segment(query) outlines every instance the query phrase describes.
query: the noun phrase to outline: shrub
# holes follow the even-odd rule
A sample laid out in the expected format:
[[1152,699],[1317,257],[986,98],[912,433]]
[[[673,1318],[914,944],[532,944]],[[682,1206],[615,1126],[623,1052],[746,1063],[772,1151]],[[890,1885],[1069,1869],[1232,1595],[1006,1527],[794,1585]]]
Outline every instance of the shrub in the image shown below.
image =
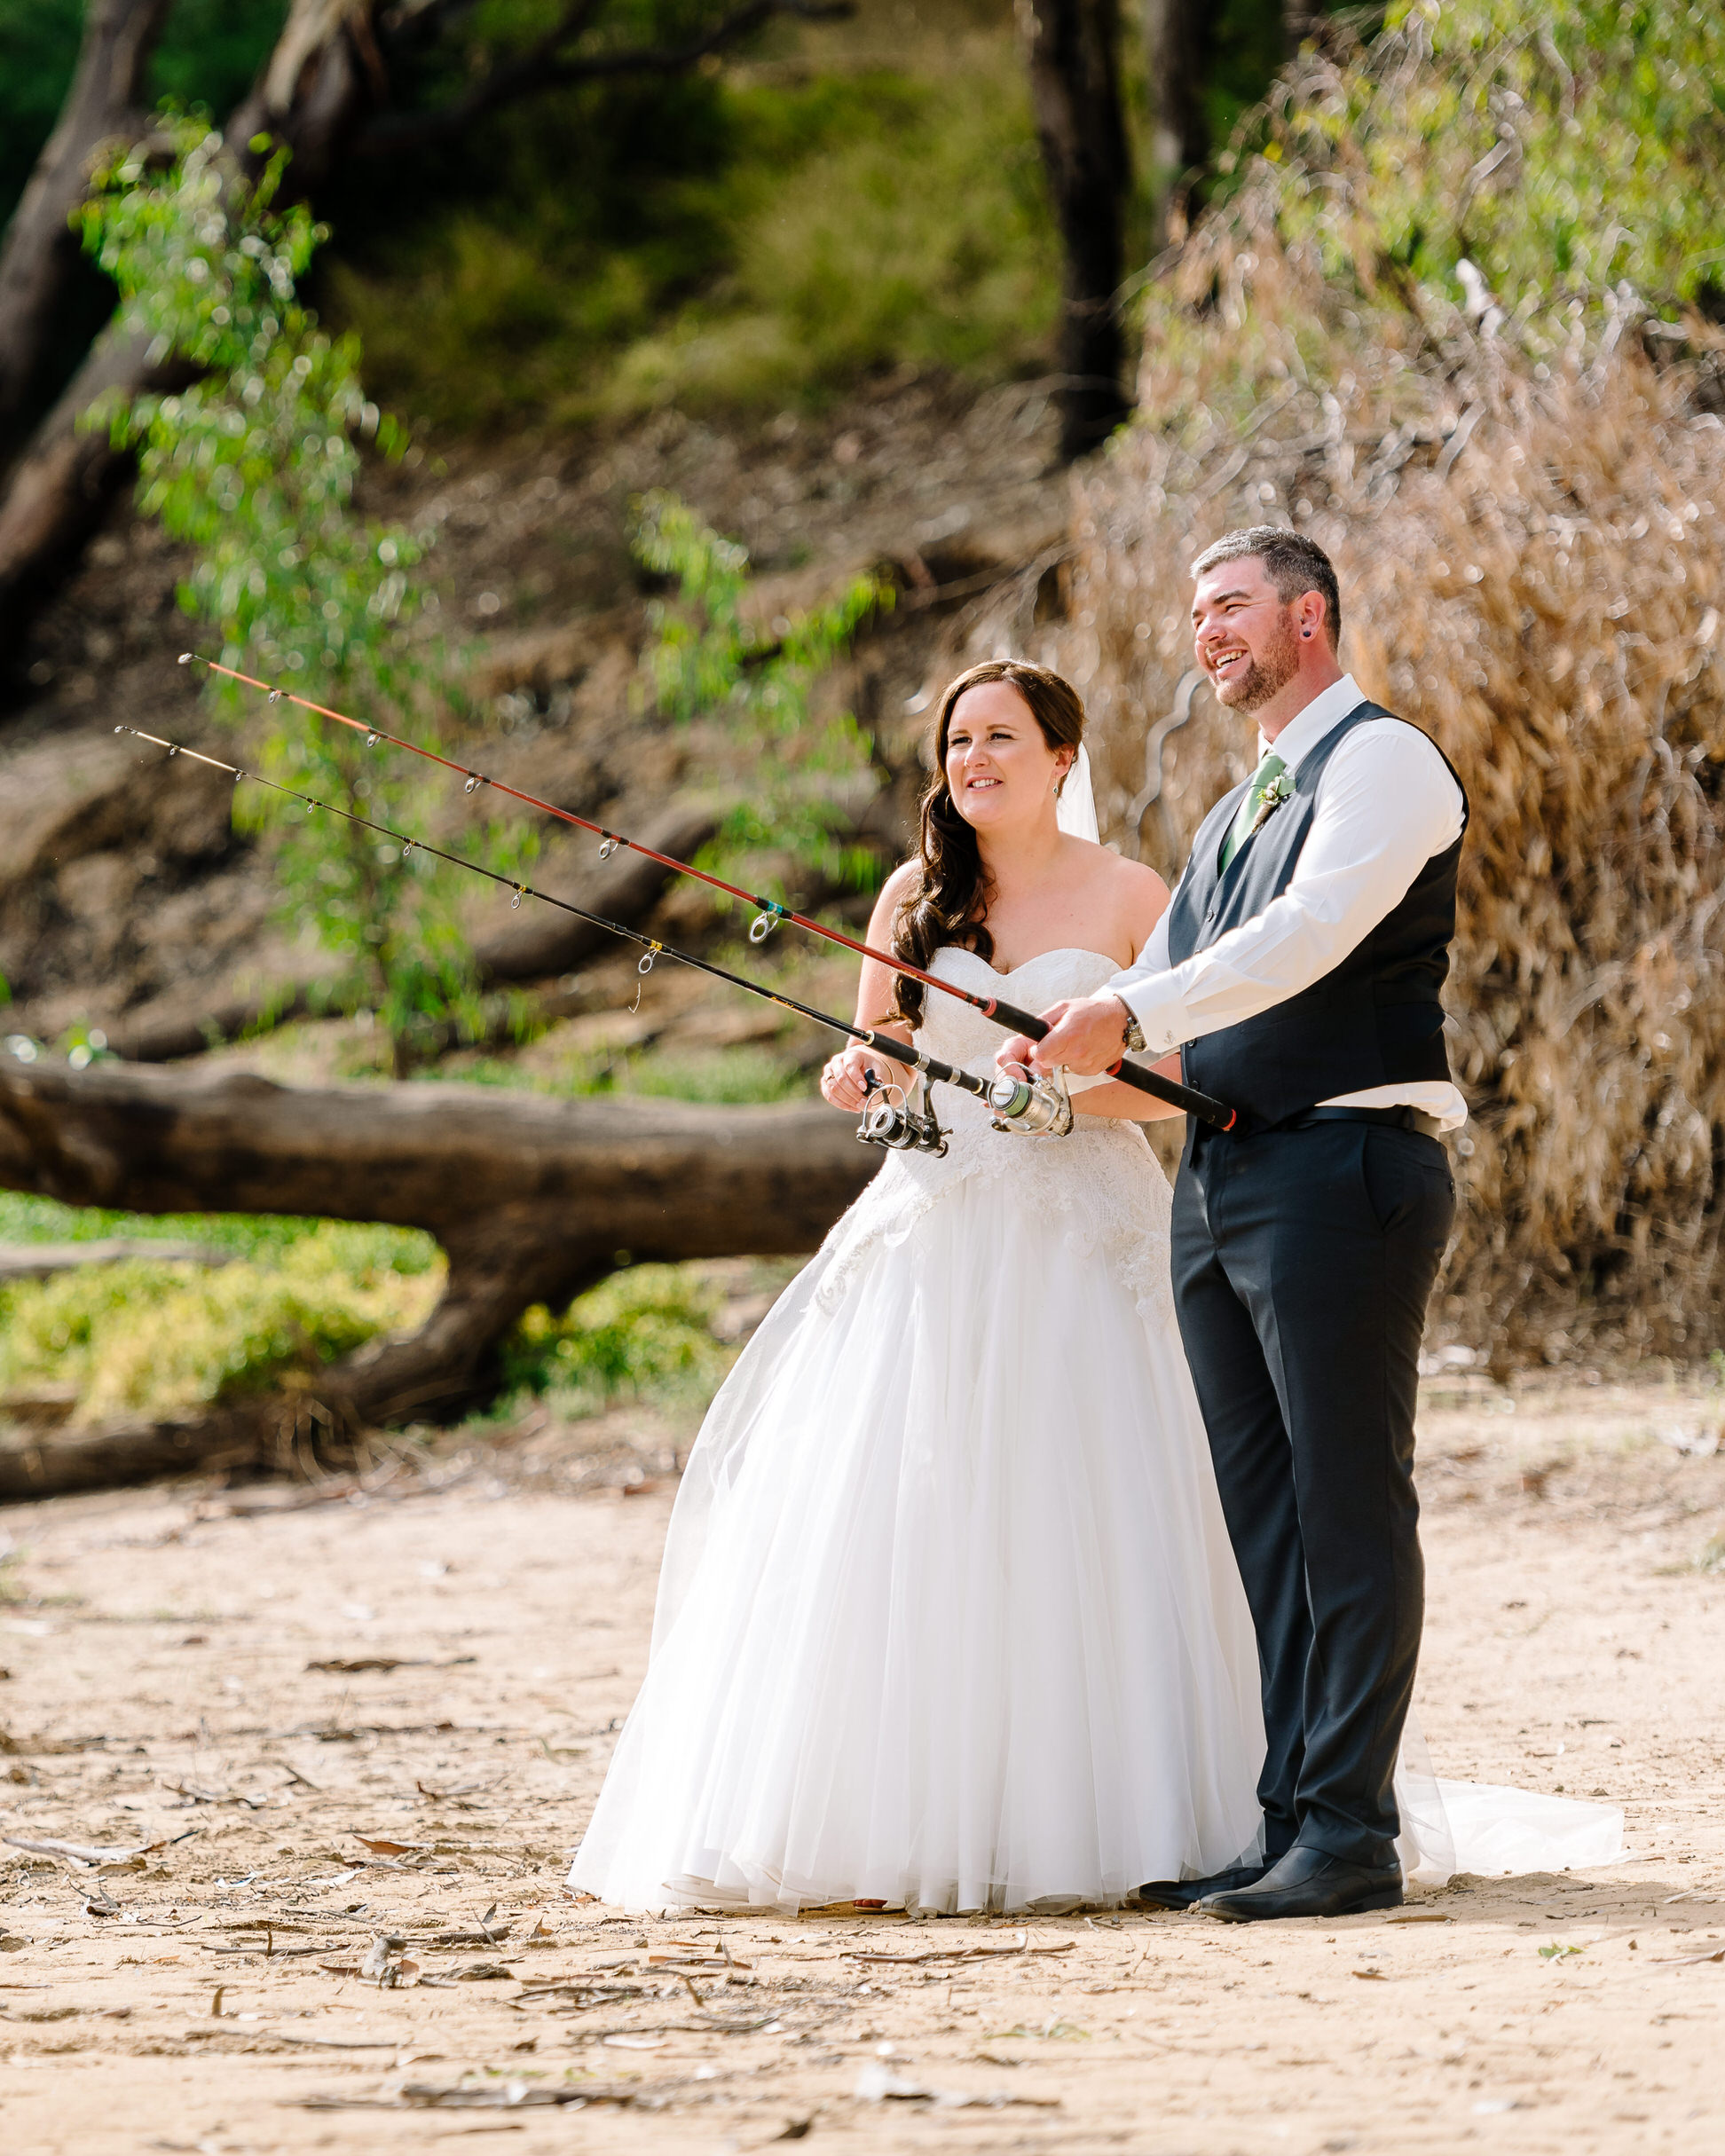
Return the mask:
[[428,1238],[410,1231],[325,1223],[282,1245],[271,1262],[240,1261],[215,1269],[144,1259],[80,1269],[0,1291],[0,1387],[13,1390],[43,1380],[78,1386],[77,1420],[169,1412],[260,1389],[335,1360],[378,1334],[414,1325],[428,1313],[440,1288],[443,1267]]
[[636,1397],[650,1388],[661,1398],[706,1398],[734,1358],[710,1331],[718,1300],[686,1267],[645,1264],[629,1269],[576,1300],[560,1318],[539,1305],[523,1315],[503,1351],[506,1390],[552,1395],[563,1412],[578,1415],[595,1412],[620,1397]]
[[[1141,422],[1082,484],[1064,619],[1021,640],[1081,683],[1090,704],[1103,830],[1174,877],[1204,809],[1250,767],[1251,728],[1199,691],[1189,723],[1160,728],[1191,661],[1188,563],[1224,530],[1268,519],[1308,530],[1335,555],[1346,597],[1344,657],[1366,690],[1430,732],[1460,768],[1473,803],[1448,1003],[1453,1060],[1473,1114],[1456,1147],[1462,1206],[1441,1290],[1441,1322],[1505,1360],[1564,1359],[1580,1342],[1699,1356],[1717,1340],[1725,1195],[1725,428],[1713,411],[1705,326],[1690,318],[1702,362],[1656,368],[1642,353],[1636,317],[1676,311],[1722,213],[1725,145],[1686,70],[1703,39],[1717,85],[1725,49],[1717,11],[1570,0],[1541,12],[1455,0],[1394,10],[1390,35],[1353,66],[1308,65],[1280,86],[1233,197],[1205,217],[1147,297]],[[1496,144],[1511,146],[1532,219],[1519,239],[1509,203],[1477,214],[1459,185]],[[1501,319],[1444,281],[1466,242],[1501,280]],[[1578,221],[1564,260],[1539,277],[1528,249],[1548,245],[1560,199]],[[1676,135],[1641,130],[1666,95],[1689,118]],[[989,618],[971,632],[979,656],[1006,626]],[[1630,264],[1647,282],[1638,295],[1609,281]]]

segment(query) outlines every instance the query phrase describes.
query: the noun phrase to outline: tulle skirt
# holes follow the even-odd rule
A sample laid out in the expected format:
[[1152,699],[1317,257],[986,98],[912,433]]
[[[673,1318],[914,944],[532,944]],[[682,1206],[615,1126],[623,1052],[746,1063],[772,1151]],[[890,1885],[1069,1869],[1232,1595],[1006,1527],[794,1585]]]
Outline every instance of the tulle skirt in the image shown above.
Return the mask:
[[[1263,1735],[1256,1648],[1168,1292],[1167,1182],[1135,1129],[1085,1128],[1053,1146],[969,1131],[945,1161],[895,1155],[770,1313],[716,1398],[684,1474],[666,1542],[650,1667],[571,1873],[571,1884],[624,1908],[798,1908],[859,1899],[941,1913],[1116,1904],[1144,1881],[1208,1875],[1257,1852]],[[1403,1870],[1411,1880],[1609,1865],[1622,1855],[1622,1814],[1613,1807],[1438,1779],[1411,1723],[1397,1774]]]
[[1170,1310],[1130,1289],[1107,1253],[1007,1176],[958,1180],[886,1231],[831,1246],[782,1296],[717,1398],[683,1479],[667,1546],[650,1666],[571,1875],[572,1884],[629,1908],[725,1905],[784,1909],[857,1899],[943,1913],[1115,1903],[1145,1880],[1213,1872],[1256,1846],[1263,1735],[1253,1632],[1220,1511],[1203,1428]]

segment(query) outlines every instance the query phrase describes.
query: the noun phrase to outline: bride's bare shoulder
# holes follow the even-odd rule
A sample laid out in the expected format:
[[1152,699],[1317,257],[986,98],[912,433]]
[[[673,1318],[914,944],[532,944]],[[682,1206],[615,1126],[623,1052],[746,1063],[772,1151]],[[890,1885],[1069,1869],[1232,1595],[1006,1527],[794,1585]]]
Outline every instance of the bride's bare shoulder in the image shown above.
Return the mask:
[[1102,871],[1110,897],[1146,936],[1169,903],[1170,889],[1160,875],[1146,864],[1129,860],[1103,848],[1106,864]]
[[921,863],[919,858],[914,856],[894,869],[881,886],[871,911],[870,925],[870,940],[878,941],[893,935],[901,909],[916,897],[921,887]]
[[1155,871],[1138,861],[1126,861],[1102,846],[1102,862],[1099,866],[1099,887],[1107,895],[1107,907],[1122,931],[1122,940],[1134,951],[1143,951],[1152,931],[1169,907],[1169,887]]

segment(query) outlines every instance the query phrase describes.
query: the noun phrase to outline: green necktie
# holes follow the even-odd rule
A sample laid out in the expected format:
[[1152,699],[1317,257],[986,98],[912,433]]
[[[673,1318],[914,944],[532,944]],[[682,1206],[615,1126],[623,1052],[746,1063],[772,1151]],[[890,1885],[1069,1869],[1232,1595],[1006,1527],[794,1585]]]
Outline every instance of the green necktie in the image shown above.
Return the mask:
[[1221,868],[1225,873],[1251,830],[1272,786],[1287,769],[1284,760],[1272,751],[1266,754],[1255,773],[1252,783],[1225,841],[1221,855]]

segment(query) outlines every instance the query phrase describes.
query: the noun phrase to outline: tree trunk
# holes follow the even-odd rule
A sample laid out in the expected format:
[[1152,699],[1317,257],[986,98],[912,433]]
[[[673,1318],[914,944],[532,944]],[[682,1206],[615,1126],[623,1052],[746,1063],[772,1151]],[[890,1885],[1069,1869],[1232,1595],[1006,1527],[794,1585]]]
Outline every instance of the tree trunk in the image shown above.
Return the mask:
[[[79,424],[98,394],[110,389],[128,397],[185,382],[192,373],[176,361],[153,366],[146,341],[117,334],[110,326],[30,442],[0,503],[0,649],[15,644],[38,598],[74,562],[133,466],[129,453],[114,450],[106,431],[82,431]],[[276,47],[253,90],[230,118],[224,137],[237,158],[255,169],[262,158],[248,146],[263,132],[295,150],[294,185],[302,193],[323,175],[344,142],[368,119],[381,94],[382,76],[372,23],[385,0],[295,0]],[[122,0],[104,0],[109,12],[118,12]]]
[[79,248],[67,221],[85,193],[90,166],[98,150],[118,137],[130,142],[144,127],[141,107],[146,73],[171,0],[90,0],[78,64],[61,115],[37,162],[0,245],[0,437],[11,429],[37,377],[54,318],[78,260]]
[[1070,459],[1099,445],[1130,413],[1132,402],[1123,384],[1124,341],[1116,296],[1123,271],[1123,216],[1130,180],[1130,156],[1118,87],[1116,0],[1019,0],[1019,18],[1026,45],[1034,116],[1065,257],[1059,362],[1063,380],[1058,400],[1062,418],[1061,454]]
[[1205,0],[1145,0],[1144,17],[1148,81],[1153,105],[1152,165],[1154,193],[1154,252],[1185,237],[1193,177],[1209,161],[1210,143],[1202,93],[1212,48],[1211,11]]
[[349,1443],[366,1428],[462,1412],[487,1396],[492,1349],[521,1311],[538,1301],[560,1305],[623,1263],[810,1251],[870,1177],[880,1156],[856,1143],[850,1120],[822,1106],[721,1109],[671,1101],[570,1100],[469,1086],[417,1084],[322,1090],[288,1089],[245,1073],[195,1081],[161,1071],[17,1064],[0,1058],[0,1185],[75,1203],[144,1212],[248,1211],[383,1222],[426,1229],[450,1260],[445,1295],[417,1334],[382,1341],[278,1392],[242,1398],[184,1419],[55,1433],[0,1452],[0,1502],[124,1482],[213,1463],[285,1461],[307,1446]]
[[80,423],[98,398],[111,390],[129,398],[143,391],[182,388],[193,378],[193,370],[176,359],[153,366],[146,340],[120,334],[111,326],[99,335],[87,358],[12,470],[0,511],[0,670],[17,657],[27,619],[39,600],[70,567],[98,525],[116,489],[133,467],[130,453],[114,449],[106,428],[85,429]]
[[385,12],[383,0],[294,0],[279,40],[252,90],[229,118],[224,132],[229,147],[256,168],[268,153],[250,153],[248,145],[262,135],[293,153],[287,187],[300,198],[316,192],[364,125],[386,99],[389,83],[376,34],[376,19]]

